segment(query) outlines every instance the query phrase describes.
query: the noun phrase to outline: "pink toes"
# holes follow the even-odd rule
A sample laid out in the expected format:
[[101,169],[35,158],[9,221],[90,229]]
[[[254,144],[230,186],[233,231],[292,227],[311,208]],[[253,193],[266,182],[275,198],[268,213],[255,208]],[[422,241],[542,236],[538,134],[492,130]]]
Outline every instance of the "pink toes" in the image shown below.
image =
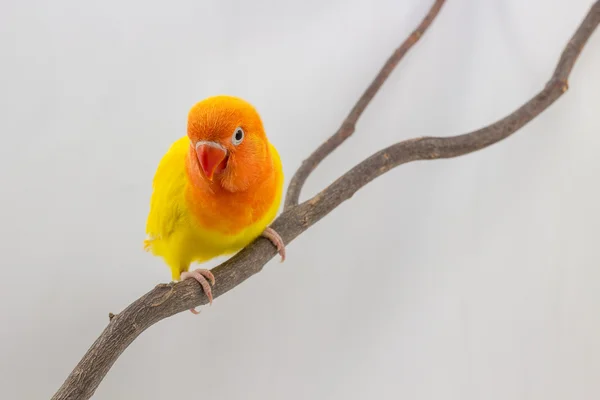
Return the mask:
[[[213,274],[209,270],[205,269],[195,269],[197,270],[182,272],[181,275],[181,280],[192,278],[196,280],[202,287],[205,293],[209,300],[209,304],[213,305],[212,304],[213,299],[211,285],[215,285],[215,279]],[[199,312],[193,308],[189,310],[195,314],[199,314]]]
[[285,249],[285,245],[281,237],[276,231],[269,227],[267,227],[261,235],[264,237],[269,239],[276,247],[281,257],[281,263],[285,260],[286,253]]

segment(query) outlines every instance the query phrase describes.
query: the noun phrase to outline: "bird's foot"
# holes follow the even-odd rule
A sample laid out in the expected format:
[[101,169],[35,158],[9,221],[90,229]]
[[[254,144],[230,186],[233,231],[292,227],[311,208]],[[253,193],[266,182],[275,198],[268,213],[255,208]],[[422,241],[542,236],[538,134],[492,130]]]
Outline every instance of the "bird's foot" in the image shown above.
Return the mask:
[[[197,269],[192,271],[186,271],[181,273],[181,280],[192,278],[196,280],[202,287],[202,288],[209,300],[209,303],[212,305],[213,296],[212,295],[211,285],[215,285],[215,279],[213,275],[210,270],[206,269]],[[200,314],[195,308],[191,308],[190,311],[195,314]]]
[[268,239],[276,246],[277,250],[281,257],[281,262],[285,261],[286,253],[285,244],[280,236],[273,228],[268,227],[262,232],[261,236],[262,236]]

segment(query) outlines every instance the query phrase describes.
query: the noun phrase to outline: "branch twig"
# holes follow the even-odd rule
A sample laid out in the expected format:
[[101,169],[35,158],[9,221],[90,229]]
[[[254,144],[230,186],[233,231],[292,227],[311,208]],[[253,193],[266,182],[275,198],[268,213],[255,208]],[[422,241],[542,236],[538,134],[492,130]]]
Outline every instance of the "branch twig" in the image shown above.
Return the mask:
[[423,35],[437,16],[445,0],[436,0],[420,24],[399,47],[395,50],[382,67],[379,72],[352,109],[337,131],[314,151],[301,165],[292,177],[289,184],[284,204],[284,211],[298,204],[301,191],[308,177],[320,163],[354,133],[357,121],[376,94],[398,64]]
[[[510,136],[546,109],[567,90],[569,75],[582,49],[600,22],[600,0],[594,4],[568,43],[549,82],[536,96],[508,116],[484,128],[466,134],[450,137],[422,137],[398,143],[378,152],[357,165],[311,199],[295,207],[288,207],[272,225],[278,232],[287,244],[334,209],[368,183],[396,166],[413,161],[456,157],[482,149]],[[89,399],[111,367],[126,348],[145,330],[160,320],[197,306],[207,304],[208,300],[195,281],[188,280],[174,284],[160,284],[130,305],[118,315],[113,316],[107,326],[54,396],[53,400],[76,400]],[[267,239],[261,237],[233,257],[212,270],[217,282],[212,292],[215,298],[227,292],[262,270],[263,266],[276,254],[276,250]],[[314,166],[302,166],[307,172],[300,174],[288,204],[293,204],[298,195],[303,182],[311,171],[329,152],[325,150],[318,155],[312,154]],[[355,107],[358,117],[376,90],[377,85],[363,105]],[[338,139],[330,149],[337,147],[345,139]],[[440,7],[442,1],[436,1],[434,7]]]

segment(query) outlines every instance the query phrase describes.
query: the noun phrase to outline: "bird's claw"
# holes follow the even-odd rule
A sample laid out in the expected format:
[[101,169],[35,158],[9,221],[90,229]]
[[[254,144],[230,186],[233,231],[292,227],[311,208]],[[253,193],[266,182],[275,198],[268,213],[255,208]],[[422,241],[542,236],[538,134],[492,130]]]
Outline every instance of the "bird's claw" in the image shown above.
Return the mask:
[[[192,271],[186,271],[181,273],[181,280],[192,278],[196,280],[201,286],[206,295],[209,300],[209,304],[212,305],[212,301],[213,299],[211,285],[214,286],[215,282],[214,276],[210,270],[206,269],[197,269]],[[194,307],[189,310],[194,314],[200,314]]]
[[262,236],[268,239],[276,246],[277,250],[281,257],[281,262],[285,261],[286,256],[286,252],[285,245],[281,236],[273,229],[268,227],[262,232],[261,236]]

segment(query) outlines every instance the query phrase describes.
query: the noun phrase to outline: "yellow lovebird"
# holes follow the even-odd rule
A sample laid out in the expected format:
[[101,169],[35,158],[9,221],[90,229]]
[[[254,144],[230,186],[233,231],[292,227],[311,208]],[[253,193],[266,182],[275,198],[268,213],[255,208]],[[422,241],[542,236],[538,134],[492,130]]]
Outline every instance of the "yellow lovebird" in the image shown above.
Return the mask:
[[213,274],[207,269],[188,270],[192,262],[203,263],[217,256],[235,253],[261,235],[267,237],[277,248],[283,262],[285,258],[285,247],[282,239],[269,225],[277,214],[281,202],[284,177],[281,162],[277,151],[266,136],[260,116],[252,105],[240,98],[229,96],[214,96],[203,100],[194,105],[188,113],[187,134],[174,142],[159,164],[153,180],[150,209],[146,225],[147,238],[143,247],[154,255],[162,257],[171,270],[173,280],[193,278],[198,281],[212,304],[211,284],[216,283]]

